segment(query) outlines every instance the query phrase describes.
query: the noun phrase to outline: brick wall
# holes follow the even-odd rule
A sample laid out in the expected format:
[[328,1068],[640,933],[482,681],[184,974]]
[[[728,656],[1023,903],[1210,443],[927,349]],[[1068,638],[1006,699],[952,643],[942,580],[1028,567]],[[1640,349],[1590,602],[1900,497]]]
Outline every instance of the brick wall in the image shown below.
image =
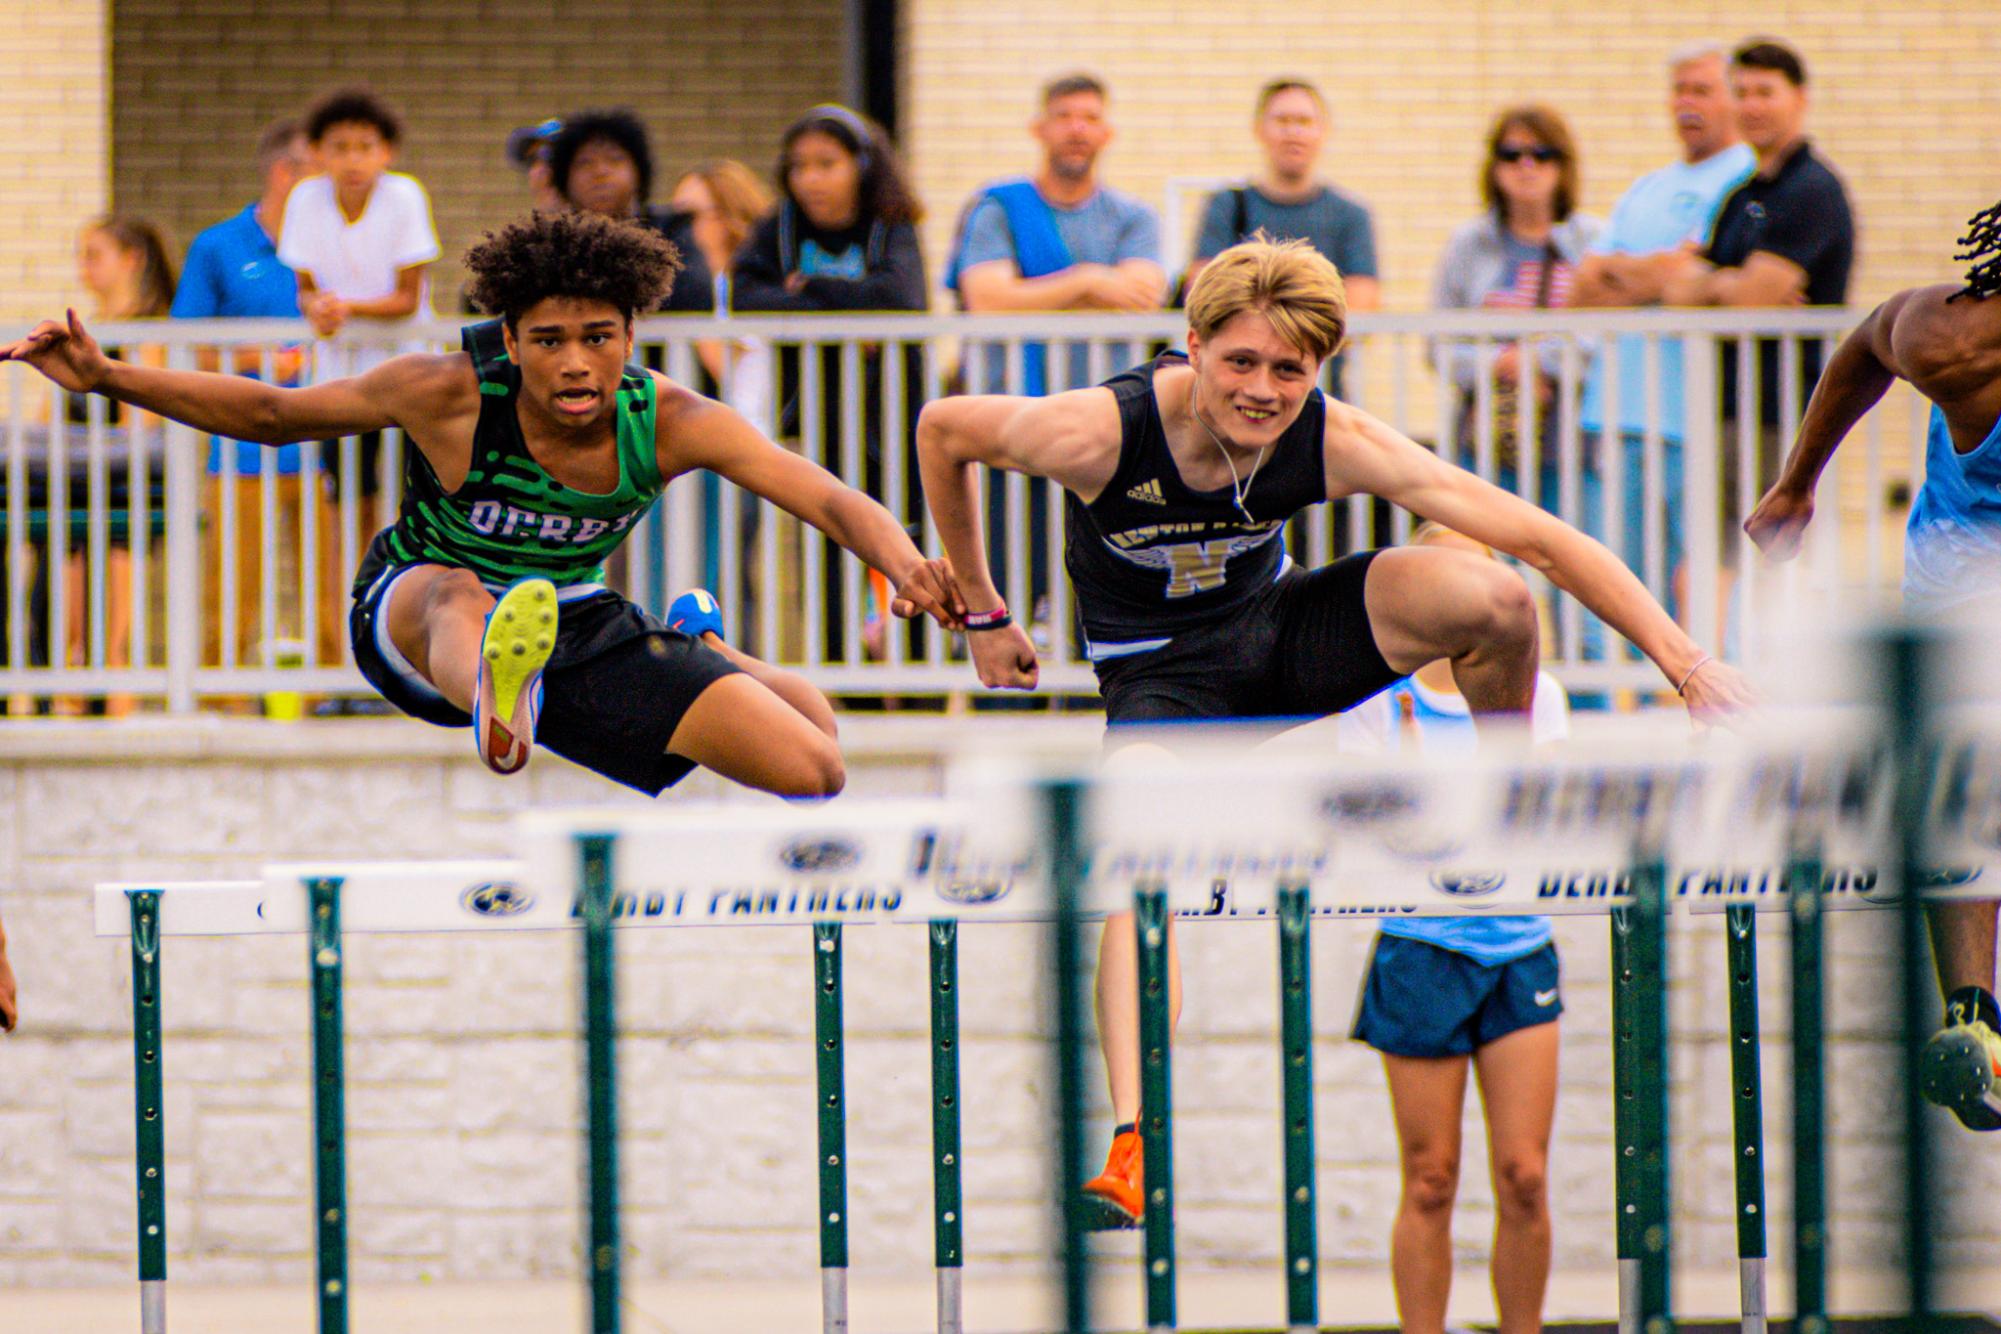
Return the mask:
[[[1450,230],[1476,212],[1479,154],[1490,115],[1505,103],[1533,98],[1551,101],[1569,118],[1582,150],[1585,209],[1603,216],[1633,177],[1668,160],[1676,149],[1665,107],[1667,53],[1690,40],[1737,41],[1750,21],[1741,6],[1705,0],[1667,6],[1561,0],[1528,9],[1498,0],[1418,0],[1385,8],[1349,2],[1312,6],[1257,0],[1223,9],[1189,0],[1150,0],[1114,7],[1029,0],[1003,9],[969,0],[911,0],[906,53],[911,87],[906,134],[932,214],[928,235],[932,256],[942,256],[959,203],[980,180],[1031,166],[1034,149],[1023,128],[1040,81],[1082,67],[1110,81],[1119,136],[1103,161],[1108,180],[1157,204],[1171,175],[1243,175],[1258,163],[1248,124],[1257,87],[1280,72],[1316,80],[1330,99],[1334,124],[1322,170],[1373,205],[1389,306],[1422,309],[1436,256]],[[1951,277],[1950,250],[1965,218],[2001,193],[1981,167],[2001,155],[1995,88],[2001,76],[2001,31],[1978,6],[1926,2],[1885,8],[1855,0],[1764,7],[1763,24],[1801,49],[1815,84],[1810,130],[1849,185],[1862,233],[1852,298],[1870,302],[1901,286]]]
[[453,309],[461,278],[455,259],[478,233],[526,208],[526,190],[501,153],[509,129],[587,107],[626,105],[636,108],[651,130],[657,170],[655,198],[664,199],[678,170],[708,155],[736,156],[766,171],[780,131],[801,108],[836,95],[839,87],[839,0],[608,0],[581,7],[548,0],[138,0],[119,0],[112,21],[114,198],[119,206],[166,223],[182,249],[198,230],[242,207],[258,189],[251,157],[261,127],[278,115],[299,112],[318,92],[347,83],[366,83],[388,99],[407,121],[400,168],[418,176],[430,191],[445,257],[433,284],[441,313]]
[[[0,0],[0,132],[8,146],[0,156],[0,325],[42,317],[75,296],[75,231],[85,219],[104,210],[108,202],[107,67],[106,0],[81,0],[54,6],[29,0]],[[0,376],[0,408],[10,402],[19,376]]]

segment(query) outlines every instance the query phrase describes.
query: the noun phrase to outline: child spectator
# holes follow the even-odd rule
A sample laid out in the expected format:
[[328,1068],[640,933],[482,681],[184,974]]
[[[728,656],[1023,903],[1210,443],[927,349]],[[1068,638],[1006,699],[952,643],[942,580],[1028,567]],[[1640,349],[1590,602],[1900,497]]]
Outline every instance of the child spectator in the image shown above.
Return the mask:
[[[364,89],[344,89],[322,99],[307,113],[306,134],[325,174],[302,180],[287,198],[278,247],[278,258],[297,274],[300,309],[322,338],[331,338],[355,318],[406,324],[430,317],[429,268],[441,255],[427,192],[414,177],[390,170],[402,141],[400,120],[379,98]],[[365,544],[384,518],[372,512],[378,489],[379,431],[360,436],[358,501],[362,506],[361,539]],[[324,380],[359,373],[385,360],[397,349],[387,345],[358,350],[320,348],[316,360],[316,379]],[[337,528],[320,534],[321,587],[337,586],[351,568]],[[345,643],[342,601],[319,597],[319,642]],[[338,450],[329,448],[323,461],[334,494],[341,492]]]
[[[758,224],[736,258],[733,305],[742,311],[924,310],[929,293],[915,226],[923,214],[885,132],[846,107],[825,104],[808,109],[782,136],[777,174],[783,192],[777,209]],[[862,420],[866,458],[864,478],[848,478],[900,516],[923,512],[913,493],[917,470],[912,437],[922,382],[921,352],[916,344],[902,344],[905,393],[904,440],[883,440],[881,348],[871,350],[864,371]],[[837,444],[845,415],[838,344],[821,348],[823,464],[838,468]],[[782,430],[789,435],[798,423],[799,353],[789,347],[781,353]],[[824,562],[829,656],[840,656],[846,639],[840,632],[842,593],[835,562]],[[879,656],[886,624],[884,588],[872,584],[877,605],[865,618],[864,640],[870,656]],[[905,450],[905,495],[886,495],[881,456],[887,447]]]

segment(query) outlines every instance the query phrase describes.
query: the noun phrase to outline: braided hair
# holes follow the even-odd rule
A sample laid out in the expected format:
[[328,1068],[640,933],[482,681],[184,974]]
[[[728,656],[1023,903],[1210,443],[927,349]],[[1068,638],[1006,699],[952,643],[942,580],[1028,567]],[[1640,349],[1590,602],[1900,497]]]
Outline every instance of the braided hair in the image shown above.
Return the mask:
[[2001,293],[2001,201],[1969,218],[1967,234],[1959,238],[1959,245],[1965,248],[1954,255],[1955,260],[1973,264],[1966,274],[1966,285],[1947,300],[1956,300],[1963,295],[1980,299]]

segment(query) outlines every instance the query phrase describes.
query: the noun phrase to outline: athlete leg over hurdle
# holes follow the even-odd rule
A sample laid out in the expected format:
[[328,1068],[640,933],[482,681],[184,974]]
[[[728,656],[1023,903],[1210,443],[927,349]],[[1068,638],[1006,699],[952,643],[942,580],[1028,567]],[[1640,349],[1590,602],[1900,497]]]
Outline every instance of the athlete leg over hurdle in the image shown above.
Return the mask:
[[[1189,293],[1187,353],[1172,352],[1098,386],[1039,398],[993,395],[947,398],[925,406],[917,437],[926,495],[966,606],[970,651],[985,686],[1028,689],[1037,684],[1036,648],[1012,617],[991,577],[978,515],[977,465],[1057,480],[1067,491],[1066,561],[1110,724],[1324,717],[1345,710],[1428,662],[1445,657],[1474,715],[1521,714],[1529,709],[1538,653],[1533,600],[1515,573],[1465,552],[1423,548],[1357,553],[1311,573],[1291,566],[1281,537],[1288,519],[1306,506],[1356,494],[1376,495],[1533,566],[1645,651],[1697,714],[1720,714],[1750,701],[1748,684],[1689,638],[1609,550],[1556,518],[1446,462],[1363,411],[1324,397],[1314,385],[1345,336],[1346,308],[1339,273],[1307,245],[1258,239],[1226,250],[1207,265]],[[1137,1045],[1125,996],[1136,986],[1129,914],[1108,920],[1101,957],[1102,1032],[1121,1132],[1133,1114]],[[1131,1218],[1140,1195],[1140,1156],[1122,1133],[1107,1171],[1091,1188]]]
[[[1924,481],[1909,513],[1903,591],[1906,610],[1920,616],[1971,617],[1992,623],[1991,610],[2001,606],[2001,469],[1995,460],[2001,449],[2001,202],[1971,217],[1958,259],[1972,262],[1964,281],[1903,290],[1872,311],[1830,357],[1801,420],[1799,434],[1780,477],[1749,516],[1744,528],[1769,558],[1785,561],[1797,554],[1813,515],[1817,481],[1845,437],[1899,378],[1908,382],[1931,402]],[[1952,1110],[1970,1130],[2001,1131],[2001,1012],[1996,1003],[1996,903],[1934,904],[1929,910],[1931,935],[1945,1007],[1944,1025],[1925,1051],[1922,1089],[1927,1099]]]
[[579,213],[534,215],[488,235],[466,254],[474,302],[498,318],[465,328],[459,353],[402,355],[359,376],[291,390],[235,376],[145,368],[108,359],[71,313],[0,349],[0,360],[23,360],[72,392],[100,392],[212,433],[272,445],[402,427],[411,444],[400,516],[371,543],[355,581],[350,630],[357,667],[384,697],[410,715],[444,727],[473,724],[480,757],[498,773],[518,772],[536,741],[616,781],[655,795],[698,765],[750,786],[792,796],[831,796],[845,781],[831,706],[809,683],[724,644],[717,625],[699,637],[673,628],[601,585],[603,562],[675,477],[707,468],[813,525],[884,574],[895,587],[890,610],[906,619],[925,612],[956,628],[959,609],[942,561],[926,561],[888,511],[816,465],[771,443],[732,410],[631,362],[634,317],[656,307],[680,263],[672,245],[643,227]]

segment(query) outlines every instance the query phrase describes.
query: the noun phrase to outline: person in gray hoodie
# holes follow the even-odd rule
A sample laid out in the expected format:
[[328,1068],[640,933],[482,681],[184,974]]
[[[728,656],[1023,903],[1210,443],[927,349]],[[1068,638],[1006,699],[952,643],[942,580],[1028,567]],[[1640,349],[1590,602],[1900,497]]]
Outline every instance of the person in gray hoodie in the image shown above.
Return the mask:
[[[1481,178],[1485,212],[1455,231],[1440,258],[1434,280],[1433,307],[1439,309],[1554,309],[1568,304],[1575,269],[1603,225],[1599,219],[1575,212],[1581,179],[1575,142],[1561,115],[1547,105],[1527,104],[1503,109],[1491,124]],[[1518,491],[1520,394],[1534,393],[1540,449],[1540,492],[1527,497],[1553,510],[1557,504],[1555,434],[1560,344],[1546,339],[1533,352],[1528,366],[1519,343],[1491,341],[1483,351],[1476,339],[1440,340],[1428,349],[1433,365],[1457,386],[1459,405],[1452,441],[1458,463],[1473,468],[1481,432],[1479,381],[1489,378],[1494,386],[1486,401],[1499,485]],[[1594,509],[1587,487],[1585,523]]]

